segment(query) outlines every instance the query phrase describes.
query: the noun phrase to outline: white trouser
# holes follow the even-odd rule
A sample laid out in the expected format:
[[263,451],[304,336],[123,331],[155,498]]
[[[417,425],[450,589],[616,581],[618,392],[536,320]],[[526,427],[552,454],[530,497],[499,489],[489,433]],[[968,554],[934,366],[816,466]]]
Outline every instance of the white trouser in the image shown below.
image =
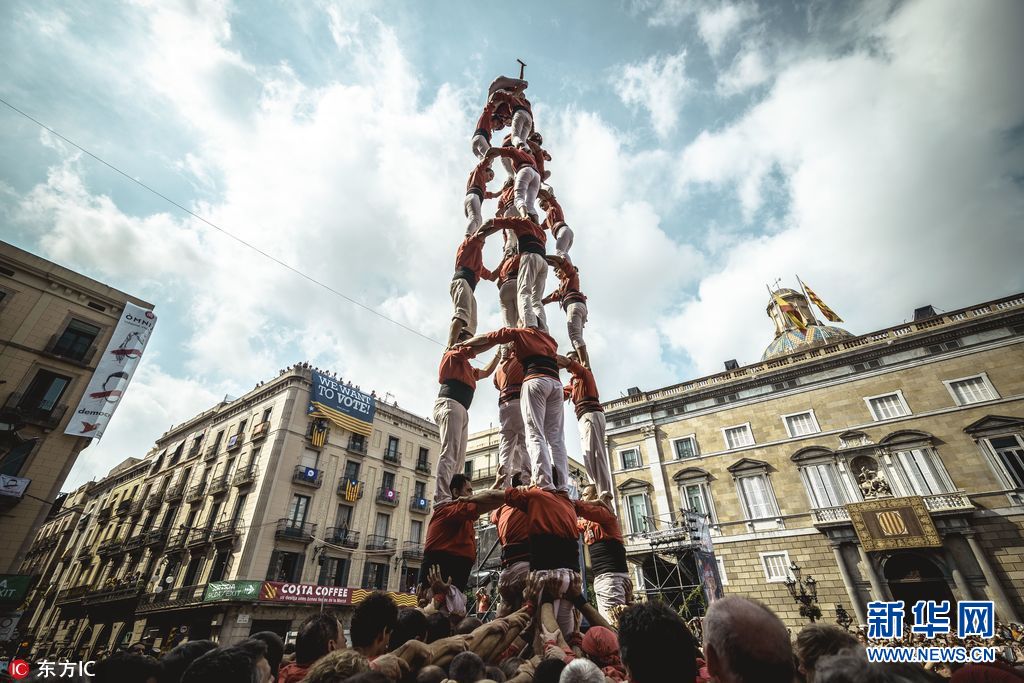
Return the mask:
[[[546,490],[568,490],[568,460],[563,431],[563,390],[561,382],[551,377],[544,376],[528,379],[522,384],[521,406],[524,423],[527,449],[531,461],[533,485]],[[552,469],[558,482],[556,487]]]
[[517,293],[518,311],[524,327],[538,327],[547,331],[546,316],[542,302],[548,267],[547,261],[539,253],[525,252],[520,254],[520,266],[517,278]]
[[533,121],[532,116],[526,109],[519,109],[513,116],[511,125],[512,131],[512,135],[511,140],[514,145],[518,146],[526,142],[533,130]]
[[563,635],[567,639],[575,629],[574,608],[571,602],[563,597],[574,576],[579,573],[569,569],[549,569],[536,571],[538,581],[542,582],[552,577],[556,577],[561,580],[561,586],[556,592],[555,598],[552,603],[555,618]]
[[577,349],[585,345],[583,337],[583,329],[587,321],[588,312],[586,303],[582,302],[572,302],[566,308],[568,335],[573,347]]
[[629,604],[632,600],[633,588],[632,579],[628,573],[618,572],[607,572],[594,577],[594,589],[598,612],[610,623],[614,623],[612,616],[612,609],[617,606]]
[[465,324],[465,329],[471,336],[475,335],[477,327],[477,309],[474,291],[463,277],[451,280],[450,293],[453,304],[453,319],[462,320]]
[[504,323],[506,327],[518,327],[522,324],[518,306],[517,291],[518,286],[517,279],[510,278],[504,282],[499,287],[499,301],[503,317]]
[[491,146],[486,137],[480,134],[475,134],[471,142],[471,147],[474,154],[478,159],[483,159],[487,151]]
[[536,214],[536,208],[535,207],[541,182],[540,175],[534,167],[530,166],[522,166],[515,175],[514,196],[514,204],[517,211],[521,208],[525,208],[528,214]]
[[525,431],[520,398],[498,404],[499,412],[500,436],[498,455],[498,474],[503,477],[503,487],[512,487],[512,477],[519,472],[522,476],[521,485],[530,485],[531,468],[525,445]]
[[529,561],[523,560],[511,564],[500,572],[498,583],[498,592],[501,598],[501,605],[498,610],[499,616],[503,616],[519,609],[523,602],[523,591],[529,571]]
[[464,200],[464,212],[467,219],[466,235],[475,234],[479,229],[482,223],[481,203],[481,199],[479,195],[475,193],[467,193]]
[[569,250],[573,243],[574,233],[565,223],[561,223],[553,232],[555,239],[556,255],[564,257],[568,255]]
[[584,414],[579,420],[579,427],[581,443],[581,448],[587,473],[596,486],[599,494],[612,493],[612,479],[606,449],[606,419],[603,411],[593,411]]
[[450,481],[455,474],[463,472],[465,464],[468,435],[468,412],[462,404],[450,398],[439,397],[435,403],[433,411],[433,420],[439,426],[441,449],[437,469],[437,480],[434,501],[434,506],[451,500]]

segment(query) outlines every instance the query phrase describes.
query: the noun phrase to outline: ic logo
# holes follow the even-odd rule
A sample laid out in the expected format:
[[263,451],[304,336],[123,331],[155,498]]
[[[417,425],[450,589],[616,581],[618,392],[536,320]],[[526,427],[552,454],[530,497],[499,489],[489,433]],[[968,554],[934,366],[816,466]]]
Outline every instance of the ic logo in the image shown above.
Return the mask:
[[8,672],[14,680],[21,680],[27,677],[30,672],[30,666],[27,661],[19,659],[10,660],[8,667]]

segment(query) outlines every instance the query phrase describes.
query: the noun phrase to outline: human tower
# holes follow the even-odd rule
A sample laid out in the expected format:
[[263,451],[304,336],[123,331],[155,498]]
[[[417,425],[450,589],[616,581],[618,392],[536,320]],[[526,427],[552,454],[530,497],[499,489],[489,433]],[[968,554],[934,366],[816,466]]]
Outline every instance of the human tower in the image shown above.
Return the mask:
[[[591,550],[599,608],[604,615],[629,599],[631,588],[619,524],[611,508],[612,484],[605,444],[605,419],[583,334],[587,318],[587,298],[581,290],[579,270],[569,256],[574,237],[552,188],[546,164],[552,160],[535,125],[525,79],[500,76],[489,85],[487,100],[470,141],[478,162],[468,177],[464,206],[466,234],[457,250],[450,288],[453,310],[446,349],[439,364],[439,391],[432,415],[440,430],[441,446],[433,513],[428,530],[420,581],[424,599],[432,587],[437,609],[456,615],[466,612],[463,595],[476,554],[473,524],[480,515],[490,512],[502,546],[502,569],[498,586],[502,601],[499,614],[518,608],[528,573],[545,581],[564,634],[572,630],[573,604],[560,599],[579,572],[578,537],[582,533]],[[468,437],[468,418],[477,382],[492,375],[499,394],[500,445],[497,478],[491,490],[475,493],[463,473]],[[572,399],[579,422],[585,467],[593,484],[585,488],[584,501],[571,501],[568,495],[568,459],[564,438],[564,401]],[[505,327],[478,336],[476,289],[482,280],[496,282]],[[565,314],[572,351],[562,356],[550,332],[544,305],[557,302]],[[484,266],[482,252],[486,240],[500,233],[503,244],[501,260],[493,270]],[[490,191],[497,157],[508,174],[500,190]],[[500,348],[482,370],[472,366],[470,360],[496,345]],[[495,217],[483,220],[483,203],[497,198]],[[548,272],[553,268],[559,285],[545,296]],[[570,374],[569,385],[563,387],[559,374],[563,368]],[[493,144],[492,136],[510,128],[499,144]]]

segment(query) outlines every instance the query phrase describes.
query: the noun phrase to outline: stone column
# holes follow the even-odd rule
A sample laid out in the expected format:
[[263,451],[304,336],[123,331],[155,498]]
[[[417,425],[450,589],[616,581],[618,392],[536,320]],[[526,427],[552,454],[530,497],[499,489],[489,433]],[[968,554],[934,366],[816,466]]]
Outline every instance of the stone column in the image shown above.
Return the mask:
[[854,611],[859,624],[867,624],[864,606],[861,602],[841,550],[841,544],[833,543],[831,546],[843,583],[851,602],[852,608]]
[[961,569],[957,563],[953,554],[948,547],[944,545],[942,549],[944,559],[949,567],[952,578],[960,594],[960,600],[970,600],[974,598],[971,589],[964,576]]
[[653,424],[640,428],[644,437],[645,450],[649,459],[649,469],[658,511],[655,516],[659,522],[659,528],[663,523],[667,524],[671,510],[668,500],[666,484],[656,432],[656,428]]
[[891,595],[881,580],[872,561],[864,550],[862,545],[857,544],[857,546],[860,558],[865,567],[872,590],[872,600],[881,601],[891,600]]
[[986,581],[989,595],[995,604],[997,611],[1001,617],[1002,621],[1020,622],[1021,621],[1014,608],[1013,604],[1004,591],[984,550],[977,542],[974,534],[964,535],[977,560]]

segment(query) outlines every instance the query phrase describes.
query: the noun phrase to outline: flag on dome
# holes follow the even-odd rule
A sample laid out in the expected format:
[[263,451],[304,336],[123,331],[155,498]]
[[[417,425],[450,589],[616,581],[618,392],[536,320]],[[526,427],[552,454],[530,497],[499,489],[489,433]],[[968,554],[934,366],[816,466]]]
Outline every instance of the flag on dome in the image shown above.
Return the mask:
[[808,297],[815,306],[820,310],[827,320],[831,322],[843,322],[840,316],[824,303],[821,299],[806,283],[802,283]]
[[772,292],[773,297],[780,310],[796,327],[802,331],[806,331],[808,325],[797,308],[787,302],[776,292]]

